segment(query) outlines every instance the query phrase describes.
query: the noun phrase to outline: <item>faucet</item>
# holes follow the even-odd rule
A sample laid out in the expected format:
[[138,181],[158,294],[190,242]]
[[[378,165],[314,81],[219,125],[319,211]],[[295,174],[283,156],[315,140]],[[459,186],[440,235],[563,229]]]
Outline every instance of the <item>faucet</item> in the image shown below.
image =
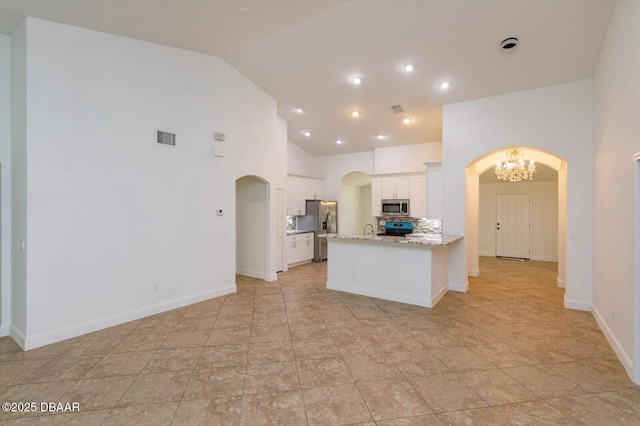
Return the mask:
[[375,233],[374,232],[374,228],[372,224],[366,224],[364,227],[363,231],[363,235],[367,235],[366,231],[367,229],[367,227],[371,227],[371,234]]

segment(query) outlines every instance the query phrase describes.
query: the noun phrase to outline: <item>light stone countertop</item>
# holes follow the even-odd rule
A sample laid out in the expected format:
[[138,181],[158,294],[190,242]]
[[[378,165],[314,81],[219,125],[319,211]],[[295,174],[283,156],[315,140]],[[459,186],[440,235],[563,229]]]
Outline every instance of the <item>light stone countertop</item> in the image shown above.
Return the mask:
[[293,235],[309,233],[313,233],[315,231],[307,230],[288,230],[286,231],[287,235]]
[[452,235],[429,234],[419,237],[399,237],[391,236],[369,235],[345,234],[326,234],[326,237],[331,239],[352,240],[397,244],[432,246],[445,246],[462,239],[464,236]]

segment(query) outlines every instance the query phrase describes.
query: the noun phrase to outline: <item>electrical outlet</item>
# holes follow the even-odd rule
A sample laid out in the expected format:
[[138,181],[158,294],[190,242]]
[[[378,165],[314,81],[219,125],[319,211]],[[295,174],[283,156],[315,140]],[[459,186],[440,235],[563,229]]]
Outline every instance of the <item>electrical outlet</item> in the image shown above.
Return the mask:
[[156,293],[159,291],[159,287],[158,284],[154,284],[153,287],[153,292]]

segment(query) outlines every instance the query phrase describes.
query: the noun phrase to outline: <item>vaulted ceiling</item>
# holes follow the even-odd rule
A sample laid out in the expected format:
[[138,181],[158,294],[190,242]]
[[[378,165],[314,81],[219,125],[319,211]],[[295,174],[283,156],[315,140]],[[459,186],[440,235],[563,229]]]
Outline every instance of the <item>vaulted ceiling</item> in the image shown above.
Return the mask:
[[[312,154],[325,155],[364,151],[380,147],[442,141],[442,105],[591,78],[594,72],[613,6],[611,0],[321,0],[164,0],[0,0],[0,33],[10,34],[24,15],[219,56],[229,63],[277,100],[278,114],[288,122],[288,139]],[[518,37],[519,43],[515,49],[503,50],[499,44],[508,37]],[[396,113],[390,108],[399,104],[405,112]],[[442,81],[451,84],[447,90],[439,88]],[[403,69],[408,63],[415,67],[410,73]],[[352,84],[354,76],[362,79],[359,85]],[[352,118],[352,111],[360,111],[360,117]]]

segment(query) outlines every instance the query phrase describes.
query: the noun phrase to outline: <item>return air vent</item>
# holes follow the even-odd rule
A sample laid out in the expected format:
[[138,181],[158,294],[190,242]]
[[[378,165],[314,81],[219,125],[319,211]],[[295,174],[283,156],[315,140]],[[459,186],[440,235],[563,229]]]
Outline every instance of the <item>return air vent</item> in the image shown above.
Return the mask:
[[395,114],[396,113],[402,113],[404,111],[401,105],[393,105],[395,106],[391,106],[391,107]]
[[157,144],[169,146],[176,146],[176,134],[162,131],[157,131]]

